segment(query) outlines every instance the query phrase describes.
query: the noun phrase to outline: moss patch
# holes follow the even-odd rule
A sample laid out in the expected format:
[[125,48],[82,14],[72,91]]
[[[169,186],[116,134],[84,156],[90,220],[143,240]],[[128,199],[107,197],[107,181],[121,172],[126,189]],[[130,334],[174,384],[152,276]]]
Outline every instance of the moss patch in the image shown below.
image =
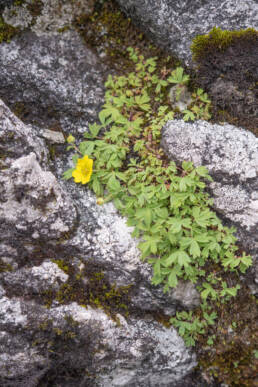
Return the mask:
[[215,122],[221,122],[226,121],[234,125],[248,129],[258,136],[258,72],[257,68],[258,58],[258,31],[250,28],[246,30],[234,31],[223,31],[218,28],[213,28],[209,34],[195,37],[192,47],[193,57],[197,64],[197,84],[208,92],[213,104],[213,116]]
[[203,35],[199,35],[193,39],[193,43],[191,48],[193,55],[193,60],[199,61],[200,59],[208,56],[215,51],[224,52],[227,48],[240,40],[244,43],[257,40],[258,33],[255,29],[249,28],[245,30],[234,31],[222,30],[219,28],[214,27],[209,34]]
[[[117,73],[124,73],[133,70],[132,62],[128,60],[127,47],[139,48],[140,52],[146,58],[159,56],[160,67],[164,65],[163,58],[166,60],[168,54],[156,47],[147,39],[145,35],[132,24],[131,19],[126,17],[119,9],[115,1],[109,0],[104,2],[96,1],[94,13],[89,16],[83,15],[77,18],[74,22],[75,27],[84,39],[85,43],[98,52],[106,63],[110,66],[115,69]],[[174,68],[180,62],[174,58],[170,58],[170,62],[167,66]]]
[[0,260],[0,273],[12,271],[13,270],[12,265],[9,264],[4,262],[1,258]]
[[53,260],[63,271],[69,275],[67,282],[62,285],[58,291],[54,291],[50,290],[45,293],[45,303],[49,308],[54,300],[56,300],[61,304],[68,304],[72,302],[76,302],[83,307],[91,306],[94,308],[101,308],[116,321],[118,322],[116,314],[119,313],[127,317],[129,312],[130,294],[131,285],[119,287],[115,284],[110,284],[101,268],[96,265],[87,265],[82,269],[76,268],[70,262],[58,259],[60,260]]
[[207,378],[211,380],[215,378],[216,382],[225,383],[230,386],[246,386],[248,387],[255,386],[257,381],[257,373],[258,361],[255,357],[255,349],[257,349],[258,337],[257,323],[258,319],[257,302],[254,296],[250,295],[249,289],[243,287],[240,291],[236,299],[231,299],[231,301],[217,308],[218,319],[217,324],[210,329],[209,335],[214,341],[213,346],[208,346],[205,342],[208,337],[204,338],[200,338],[200,344],[198,348],[199,362],[200,369],[205,373]]
[[0,16],[0,44],[3,42],[5,42],[9,43],[13,37],[15,35],[16,35],[19,30],[19,29],[12,26],[6,23],[5,22],[2,16]]
[[[93,366],[93,360],[96,349],[96,343],[99,344],[98,339],[99,333],[93,325],[84,328],[79,326],[78,322],[73,319],[71,315],[67,315],[63,321],[58,325],[50,319],[45,320],[36,327],[32,336],[33,338],[32,346],[36,348],[44,357],[48,359],[43,372],[40,370],[37,376],[37,387],[72,385],[93,385],[95,377]],[[35,373],[26,375],[26,383],[30,385],[35,379]]]

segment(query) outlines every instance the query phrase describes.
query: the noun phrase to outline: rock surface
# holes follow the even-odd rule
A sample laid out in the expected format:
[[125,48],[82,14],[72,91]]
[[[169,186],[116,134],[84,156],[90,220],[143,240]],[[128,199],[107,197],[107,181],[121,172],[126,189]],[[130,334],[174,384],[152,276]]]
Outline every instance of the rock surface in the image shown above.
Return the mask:
[[258,6],[257,1],[253,0],[240,1],[230,0],[217,1],[211,0],[206,1],[178,0],[117,0],[121,7],[143,31],[147,33],[157,44],[168,49],[171,53],[176,55],[188,64],[191,64],[191,53],[190,48],[192,40],[196,35],[208,33],[214,26],[220,27],[224,30],[244,29],[249,27],[258,28]]
[[[174,120],[167,123],[163,129],[162,136],[162,146],[169,158],[179,163],[184,160],[192,161],[196,166],[203,165],[207,167],[214,181],[208,184],[209,189],[214,200],[214,208],[227,223],[236,227],[238,236],[243,247],[253,255],[256,262],[258,255],[258,242],[257,238],[258,218],[258,140],[252,133],[228,124],[220,125],[214,125],[203,121],[199,121],[192,123],[187,123],[182,120],[178,121]],[[258,270],[256,276],[256,282],[258,285]]]
[[[1,102],[0,133],[5,140],[1,148],[2,153],[6,151],[5,164],[0,171],[0,359],[0,384],[4,386],[18,386],[25,382],[30,386],[35,386],[42,380],[67,386],[76,385],[117,386],[172,386],[190,373],[196,363],[194,354],[185,348],[183,341],[174,329],[167,329],[155,320],[155,314],[174,313],[178,306],[192,307],[199,304],[199,296],[192,285],[183,283],[168,295],[164,295],[161,288],[150,286],[151,267],[140,262],[137,241],[132,238],[124,219],[119,216],[111,203],[101,207],[96,204],[96,198],[84,187],[79,187],[72,182],[58,181],[52,172],[46,170],[48,151],[42,140],[37,138],[32,127],[27,126],[17,119],[5,105]],[[70,161],[63,155],[55,160],[57,177],[63,173]],[[16,153],[11,144],[14,137],[23,147],[23,155]]]
[[5,22],[21,29],[29,28],[38,34],[53,32],[56,32],[63,28],[69,28],[75,17],[82,15],[89,15],[93,12],[94,0],[83,0],[85,1],[76,0],[72,1],[68,0],[50,0],[46,1],[34,0],[24,0],[17,2],[10,0],[0,0],[0,8],[4,6],[3,17]]
[[37,36],[34,32],[28,31],[15,38],[9,43],[1,43],[0,48],[0,96],[17,115],[25,121],[46,129],[70,132],[75,127],[84,126],[83,132],[86,130],[85,125],[95,119],[96,113],[100,108],[103,102],[104,67],[100,64],[93,52],[86,48],[76,31],[67,31],[63,33],[54,33]]
[[85,386],[119,387],[124,386],[171,386],[194,365],[194,360],[189,351],[185,350],[182,339],[178,337],[176,332],[167,329],[152,321],[140,321],[132,319],[125,320],[121,315],[119,326],[102,311],[90,308],[86,309],[74,303],[67,306],[57,306],[47,310],[31,303],[18,299],[9,299],[3,296],[0,300],[1,329],[0,340],[2,349],[0,353],[1,374],[0,378],[1,386],[21,386],[25,383],[30,386],[35,386],[43,380],[64,386],[78,385]]

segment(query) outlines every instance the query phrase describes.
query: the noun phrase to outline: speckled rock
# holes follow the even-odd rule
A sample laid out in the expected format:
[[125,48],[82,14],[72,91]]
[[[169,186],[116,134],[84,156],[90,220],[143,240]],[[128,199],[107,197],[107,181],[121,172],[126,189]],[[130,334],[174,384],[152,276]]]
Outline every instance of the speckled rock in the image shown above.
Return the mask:
[[38,160],[43,167],[47,164],[48,152],[43,142],[37,135],[31,126],[23,124],[15,115],[11,113],[10,109],[0,99],[0,169],[9,167],[14,160],[22,156],[28,155],[32,150]]
[[211,0],[206,1],[198,0],[197,1],[187,0],[117,0],[121,7],[143,31],[147,33],[156,43],[167,49],[173,54],[175,54],[187,64],[191,64],[191,53],[190,48],[192,40],[197,34],[206,34],[215,26],[220,27],[225,30],[244,29],[249,27],[258,28],[258,5],[256,0],[240,0],[242,1],[230,0],[217,1]]
[[37,36],[35,32],[29,31],[22,33],[14,38],[10,43],[0,43],[0,98],[25,122],[46,129],[68,132],[72,132],[76,126],[76,133],[81,126],[85,132],[87,123],[96,119],[96,113],[100,108],[103,102],[105,69],[91,50],[86,48],[77,32],[72,30],[61,33],[53,32]]
[[27,156],[21,157],[13,162],[10,168],[0,172],[0,196],[1,200],[0,205],[0,219],[1,239],[6,232],[10,235],[17,233],[29,234],[34,240],[57,239],[72,229],[76,220],[76,211],[68,196],[60,187],[54,175],[50,172],[44,172],[41,168],[37,161],[35,153],[31,153]]
[[47,33],[59,30],[63,28],[69,28],[75,18],[81,15],[90,15],[93,11],[94,0],[86,0],[82,1],[78,0],[73,1],[67,0],[50,0],[46,1],[24,0],[20,3],[10,0],[8,1],[0,1],[0,6],[4,7],[3,16],[5,22],[15,27],[22,29],[29,27],[38,34]]
[[[174,120],[167,123],[163,129],[162,134],[162,146],[169,158],[177,162],[188,160],[193,162],[196,166],[203,165],[207,167],[214,181],[208,184],[209,189],[214,200],[214,208],[228,224],[236,226],[239,239],[244,248],[253,254],[255,263],[257,262],[258,250],[257,230],[258,226],[258,140],[252,133],[228,124],[220,125],[214,125],[203,121],[199,121],[192,123],[186,123],[182,120],[178,121]],[[255,278],[258,285],[258,271]]]
[[[0,301],[0,355],[1,373],[0,380],[2,386],[20,386],[24,383],[31,386],[43,380],[61,382],[63,386],[79,385],[84,386],[114,387],[129,386],[172,386],[192,369],[196,363],[195,358],[191,351],[185,349],[183,341],[178,336],[175,330],[165,328],[153,321],[141,321],[130,318],[126,321],[121,315],[119,325],[107,316],[103,311],[90,308],[85,309],[75,303],[65,306],[58,306],[47,309],[32,304],[17,298],[11,300],[4,296]],[[16,332],[11,336],[10,332],[11,328]],[[52,342],[47,342],[51,338]],[[32,339],[34,343],[32,348]]]

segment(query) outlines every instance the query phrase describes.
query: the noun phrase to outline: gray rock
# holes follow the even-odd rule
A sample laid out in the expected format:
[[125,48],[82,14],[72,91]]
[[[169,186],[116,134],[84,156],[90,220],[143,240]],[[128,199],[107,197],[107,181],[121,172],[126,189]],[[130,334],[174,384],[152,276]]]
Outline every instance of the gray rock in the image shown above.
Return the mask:
[[3,170],[0,174],[1,189],[0,190],[0,214],[1,224],[0,228],[1,232],[10,235],[17,233],[29,234],[31,239],[58,239],[73,228],[76,218],[76,210],[66,193],[60,188],[56,179],[52,173],[43,171],[37,161],[34,153],[29,154],[14,161],[9,169]]
[[[63,28],[69,28],[75,18],[81,15],[90,15],[93,11],[94,0],[88,0],[72,2],[69,0],[50,0],[42,2],[40,1],[36,2],[33,0],[26,0],[21,4],[14,4],[10,7],[10,0],[8,6],[4,9],[3,16],[5,22],[15,27],[18,27],[23,30],[29,26],[31,30],[39,34],[57,31]],[[0,6],[1,8],[1,1]]]
[[[65,306],[59,306],[46,309],[18,299],[10,300],[5,297],[0,300],[1,309],[0,332],[0,343],[1,385],[10,385],[15,380],[19,380],[17,386],[26,381],[30,386],[35,378],[39,382],[44,374],[51,376],[55,375],[58,381],[65,369],[76,372],[72,383],[103,387],[114,386],[170,386],[189,372],[196,365],[195,356],[184,347],[183,340],[179,338],[175,330],[166,328],[151,320],[147,321],[131,319],[126,320],[120,315],[118,324],[100,310],[81,307],[75,303]],[[69,379],[64,378],[62,385],[69,386]],[[11,337],[10,332],[11,327],[17,331]],[[30,347],[33,333],[34,347]],[[61,342],[64,347],[57,347]],[[47,342],[51,337],[52,343]],[[43,374],[38,370],[45,370]]]
[[182,120],[178,121],[174,120],[167,123],[163,129],[162,134],[162,140],[161,144],[169,158],[179,163],[184,160],[191,161],[197,166],[202,165],[207,167],[211,176],[215,180],[211,183],[208,183],[208,187],[214,200],[214,208],[228,224],[236,227],[238,236],[243,247],[253,255],[255,266],[258,255],[258,242],[257,238],[258,216],[258,182],[257,178],[258,172],[258,140],[252,133],[228,124],[220,125],[214,125],[204,121],[199,121],[192,123],[186,123]]
[[15,113],[24,121],[46,129],[55,130],[70,132],[75,126],[78,133],[78,127],[84,127],[80,130],[86,131],[87,123],[96,119],[96,113],[100,108],[103,102],[104,86],[103,77],[105,70],[93,52],[86,48],[76,31],[67,31],[63,33],[51,33],[38,36],[33,32],[29,31],[23,33],[12,40],[9,44],[5,43],[0,44],[0,96]]
[[182,0],[117,0],[121,7],[132,20],[158,44],[167,49],[173,54],[177,55],[181,59],[187,64],[191,64],[191,53],[190,48],[192,40],[197,34],[206,34],[215,26],[228,30],[234,30],[244,29],[249,27],[258,28],[258,6],[257,1],[253,0],[240,1],[232,0],[215,1],[211,0],[202,1]]
[[[160,313],[174,314],[178,306],[191,308],[199,304],[199,295],[192,284],[183,283],[171,293],[164,295],[161,287],[156,288],[150,284],[151,266],[140,261],[137,246],[138,241],[132,237],[124,219],[119,216],[111,202],[101,207],[96,204],[96,197],[86,188],[71,181],[66,182],[59,179],[71,161],[64,153],[59,154],[52,166],[56,176],[40,166],[37,156],[39,145],[43,154],[48,155],[43,140],[38,141],[32,128],[23,124],[2,104],[5,130],[10,129],[16,138],[24,141],[24,156],[9,153],[8,163],[0,172],[0,263],[7,265],[6,270],[0,274],[1,297],[0,304],[0,384],[4,386],[18,386],[25,382],[34,386],[42,380],[51,380],[64,386],[76,385],[117,386],[157,386],[172,386],[188,375],[196,364],[195,357],[184,345],[182,340],[174,329],[165,328],[152,317]],[[116,289],[122,293],[127,285],[128,297],[118,302],[126,302],[129,317],[125,318],[115,309],[112,314],[114,321],[103,310],[91,308],[88,304],[93,297],[103,298],[106,292]],[[91,288],[92,273],[101,273],[101,279],[97,289]],[[9,149],[11,138],[4,143],[2,150]],[[66,380],[66,374],[71,374],[71,379]]]
[[[192,102],[191,93],[188,91],[187,86],[180,86],[176,85],[172,87],[171,86],[169,93],[169,97],[170,103],[173,107],[174,108],[178,108],[181,112],[186,109],[187,109],[187,106]],[[180,91],[179,96],[178,93],[179,89]]]
[[50,143],[55,144],[61,144],[65,143],[65,139],[63,133],[51,130],[46,129],[43,133],[42,136],[46,139],[50,141]]
[[4,8],[5,7],[9,7],[13,4],[15,0],[0,0],[0,9]]
[[24,125],[15,115],[11,113],[10,109],[0,100],[0,169],[9,167],[14,160],[22,156],[28,155],[32,150],[36,156],[37,160],[41,163],[42,166],[46,165],[48,154],[43,142],[36,134],[32,127]]

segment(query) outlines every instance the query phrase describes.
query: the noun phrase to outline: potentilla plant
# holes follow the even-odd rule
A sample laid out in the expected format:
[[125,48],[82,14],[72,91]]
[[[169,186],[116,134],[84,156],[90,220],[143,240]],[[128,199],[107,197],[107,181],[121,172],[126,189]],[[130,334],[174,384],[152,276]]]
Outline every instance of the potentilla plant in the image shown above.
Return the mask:
[[[70,135],[67,140],[69,143],[68,150],[75,150],[73,157],[74,167],[64,173],[64,179],[74,178],[75,183],[86,184],[96,193],[98,205],[112,200],[120,213],[128,219],[128,225],[134,227],[133,236],[140,239],[139,247],[143,260],[147,260],[153,267],[152,285],[162,285],[165,293],[177,286],[179,279],[191,281],[197,285],[202,301],[201,308],[194,312],[179,312],[171,319],[171,323],[179,329],[179,334],[184,337],[187,346],[194,345],[199,335],[205,334],[210,325],[214,325],[217,316],[213,306],[219,302],[228,302],[232,297],[236,297],[240,286],[228,284],[223,274],[227,272],[244,273],[252,262],[252,257],[239,254],[234,235],[235,230],[224,227],[216,215],[210,208],[212,202],[205,190],[205,181],[212,180],[206,168],[201,166],[195,168],[191,162],[183,162],[180,167],[166,159],[160,145],[161,129],[167,121],[173,119],[174,113],[167,101],[168,87],[170,83],[181,82],[187,83],[189,78],[183,74],[182,68],[173,72],[158,68],[156,58],[145,59],[136,51],[131,48],[128,53],[135,66],[135,71],[125,76],[109,76],[105,84],[106,89],[104,106],[99,114],[99,122],[89,126],[89,131],[84,134],[85,140],[76,145],[74,137]],[[205,105],[210,103],[206,94],[198,89],[195,94],[196,100],[200,101],[199,107],[205,111]],[[157,100],[157,87],[160,92]]]

